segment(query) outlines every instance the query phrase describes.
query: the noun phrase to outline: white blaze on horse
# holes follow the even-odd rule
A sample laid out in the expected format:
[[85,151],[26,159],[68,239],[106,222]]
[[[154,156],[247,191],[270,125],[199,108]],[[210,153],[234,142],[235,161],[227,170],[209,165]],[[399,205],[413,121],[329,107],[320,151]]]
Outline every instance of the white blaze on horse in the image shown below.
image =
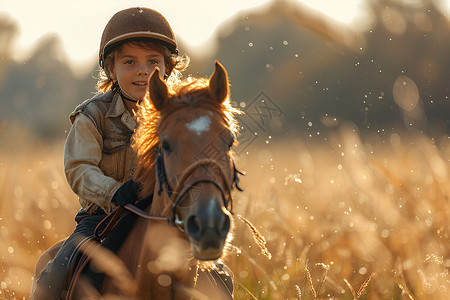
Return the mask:
[[[125,266],[122,276],[129,273],[135,288],[123,288],[124,282],[108,275],[103,283],[102,294],[121,294],[128,297],[159,299],[188,299],[192,297],[210,299],[220,297],[232,299],[232,291],[227,290],[230,286],[219,282],[223,277],[211,276],[216,272],[214,268],[202,273],[205,280],[197,276],[204,267],[224,256],[226,245],[230,238],[232,201],[231,192],[234,187],[238,187],[237,171],[234,164],[231,148],[235,141],[238,125],[233,115],[240,112],[230,106],[228,76],[222,65],[216,62],[214,74],[209,79],[201,78],[184,81],[169,88],[161,78],[157,68],[149,78],[149,92],[142,104],[138,116],[139,127],[134,135],[133,147],[136,151],[137,165],[134,180],[142,184],[140,200],[153,195],[153,201],[147,212],[141,212],[128,204],[125,209],[132,210],[141,215],[127,237],[117,254],[121,261],[113,267]],[[38,263],[36,277],[45,263],[55,253],[45,253]],[[90,251],[94,262],[97,251]],[[99,248],[98,254],[107,251]],[[204,288],[199,291],[200,284]]]

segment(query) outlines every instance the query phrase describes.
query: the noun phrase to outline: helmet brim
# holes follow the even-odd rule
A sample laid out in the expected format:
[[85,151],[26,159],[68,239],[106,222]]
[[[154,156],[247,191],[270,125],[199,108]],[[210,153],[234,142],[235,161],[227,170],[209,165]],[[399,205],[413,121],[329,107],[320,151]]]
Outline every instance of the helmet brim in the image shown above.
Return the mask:
[[105,56],[112,50],[114,46],[118,44],[127,40],[133,40],[131,39],[141,38],[146,39],[144,38],[154,39],[158,40],[166,44],[170,52],[174,54],[178,54],[177,44],[175,40],[171,39],[164,35],[159,33],[144,31],[140,32],[135,32],[123,34],[116,37],[107,42],[100,53],[100,64],[104,60]]

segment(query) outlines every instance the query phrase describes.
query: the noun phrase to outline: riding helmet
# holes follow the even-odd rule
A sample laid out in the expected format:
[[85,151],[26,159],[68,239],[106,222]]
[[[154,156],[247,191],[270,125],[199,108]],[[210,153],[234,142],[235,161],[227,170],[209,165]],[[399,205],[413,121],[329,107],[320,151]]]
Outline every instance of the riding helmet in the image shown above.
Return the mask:
[[103,68],[104,59],[113,49],[119,43],[129,39],[142,38],[149,38],[158,40],[164,43],[173,54],[178,54],[178,51],[175,36],[167,20],[157,11],[147,8],[134,7],[117,12],[108,22],[103,32],[100,45],[99,58],[99,65]]

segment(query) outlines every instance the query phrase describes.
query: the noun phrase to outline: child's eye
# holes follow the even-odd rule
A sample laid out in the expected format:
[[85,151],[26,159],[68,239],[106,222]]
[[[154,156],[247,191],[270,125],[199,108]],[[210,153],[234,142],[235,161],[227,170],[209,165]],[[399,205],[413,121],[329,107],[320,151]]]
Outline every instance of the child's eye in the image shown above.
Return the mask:
[[133,64],[133,61],[132,60],[129,60],[125,61],[125,64]]
[[157,60],[153,59],[152,58],[149,62],[151,63],[149,64],[156,64],[159,62]]

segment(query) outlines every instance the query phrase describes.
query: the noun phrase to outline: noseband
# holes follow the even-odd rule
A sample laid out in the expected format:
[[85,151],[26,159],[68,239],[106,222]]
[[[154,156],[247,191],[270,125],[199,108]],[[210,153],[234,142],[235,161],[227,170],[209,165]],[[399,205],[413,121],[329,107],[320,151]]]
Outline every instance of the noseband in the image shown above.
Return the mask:
[[[155,163],[158,182],[158,195],[161,195],[164,187],[168,196],[172,203],[172,217],[168,221],[181,230],[184,231],[184,220],[180,220],[176,212],[177,208],[186,194],[197,185],[201,183],[208,183],[213,185],[220,191],[224,206],[232,213],[233,206],[231,192],[235,186],[241,192],[238,175],[243,175],[243,173],[237,170],[233,161],[233,176],[231,184],[222,166],[215,159],[203,159],[195,162],[186,168],[176,186],[173,190],[167,178],[162,148],[157,148],[157,155]],[[220,184],[216,178],[208,175],[198,176],[188,180],[189,178],[198,168],[208,166],[216,167],[219,171],[219,179],[221,179],[223,184]],[[230,209],[227,208],[230,204]]]

